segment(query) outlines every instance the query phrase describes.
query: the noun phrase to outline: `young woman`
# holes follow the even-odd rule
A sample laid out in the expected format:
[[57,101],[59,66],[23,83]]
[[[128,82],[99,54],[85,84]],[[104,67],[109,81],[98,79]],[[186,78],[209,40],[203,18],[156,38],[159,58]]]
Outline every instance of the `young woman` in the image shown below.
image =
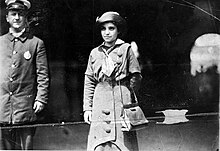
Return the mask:
[[88,143],[87,150],[97,151],[100,150],[133,150],[137,151],[138,147],[136,133],[135,131],[129,132],[123,132],[122,128],[123,104],[127,104],[131,103],[131,99],[132,93],[137,90],[141,80],[141,73],[139,64],[131,49],[130,45],[119,38],[125,34],[126,28],[126,21],[116,12],[106,12],[96,21],[97,25],[101,31],[101,35],[104,41],[101,45],[93,49],[90,54],[87,67],[85,74],[84,89],[84,119],[90,126],[90,130],[88,138]]

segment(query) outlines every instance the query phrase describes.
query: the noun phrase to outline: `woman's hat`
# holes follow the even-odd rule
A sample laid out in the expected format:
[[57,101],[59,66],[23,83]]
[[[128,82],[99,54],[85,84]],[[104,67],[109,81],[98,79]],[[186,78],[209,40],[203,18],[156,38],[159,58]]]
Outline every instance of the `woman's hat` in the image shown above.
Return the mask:
[[105,12],[100,18],[98,17],[96,18],[96,22],[97,26],[99,26],[106,22],[114,22],[121,33],[123,36],[126,32],[126,23],[125,19],[120,16],[119,13],[111,11],[107,12]]
[[96,22],[99,24],[101,24],[105,22],[109,22],[112,21],[120,24],[125,23],[125,20],[118,14],[120,13],[110,11],[109,12],[105,12],[100,18],[98,17],[97,16]]
[[7,5],[6,9],[9,10],[25,10],[30,9],[31,5],[31,3],[27,0],[5,0],[6,5]]

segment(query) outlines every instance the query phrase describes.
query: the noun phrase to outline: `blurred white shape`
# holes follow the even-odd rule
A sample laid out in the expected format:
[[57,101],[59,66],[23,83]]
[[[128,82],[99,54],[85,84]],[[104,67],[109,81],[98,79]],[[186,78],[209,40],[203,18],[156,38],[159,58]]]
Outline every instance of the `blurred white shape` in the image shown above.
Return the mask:
[[139,55],[138,47],[135,41],[132,41],[131,44],[130,44],[135,56],[137,57],[135,58],[139,58],[140,54]]
[[186,118],[185,114],[189,111],[187,110],[180,110],[174,109],[176,110],[171,109],[167,109],[169,110],[159,111],[155,113],[160,113],[162,112],[165,116],[165,118],[163,122],[157,122],[157,124],[174,124],[179,123],[186,122],[190,121]]
[[220,36],[219,34],[209,33],[210,34],[205,34],[201,36],[196,39],[195,44],[197,46],[220,46]]
[[196,74],[196,72],[206,72],[210,67],[217,66],[217,72],[220,73],[220,36],[219,34],[209,33],[210,34],[205,34],[197,38],[191,50],[190,56],[191,62],[191,73],[194,77]]

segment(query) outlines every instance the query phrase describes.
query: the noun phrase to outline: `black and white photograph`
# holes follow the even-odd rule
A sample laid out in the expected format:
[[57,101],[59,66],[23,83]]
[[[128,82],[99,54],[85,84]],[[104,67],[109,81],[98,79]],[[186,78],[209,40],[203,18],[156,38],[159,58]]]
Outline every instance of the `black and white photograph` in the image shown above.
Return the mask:
[[84,151],[219,151],[219,112],[220,38],[220,0],[215,0],[0,0],[0,150],[61,150]]

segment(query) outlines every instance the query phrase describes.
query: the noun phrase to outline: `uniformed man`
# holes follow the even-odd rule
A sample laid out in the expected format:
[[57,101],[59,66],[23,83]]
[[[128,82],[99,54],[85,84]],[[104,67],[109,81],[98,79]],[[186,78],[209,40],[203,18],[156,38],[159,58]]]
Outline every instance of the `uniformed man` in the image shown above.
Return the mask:
[[10,26],[8,33],[0,37],[0,123],[1,127],[0,140],[0,149],[33,149],[33,137],[36,129],[30,125],[24,128],[15,128],[21,125],[32,124],[37,118],[36,114],[42,110],[47,103],[48,97],[49,78],[48,71],[48,66],[46,52],[43,41],[29,33],[27,29],[28,26],[27,21],[27,13],[31,6],[30,2],[27,0],[6,0],[5,2],[7,6],[6,9],[7,10],[6,19]]

